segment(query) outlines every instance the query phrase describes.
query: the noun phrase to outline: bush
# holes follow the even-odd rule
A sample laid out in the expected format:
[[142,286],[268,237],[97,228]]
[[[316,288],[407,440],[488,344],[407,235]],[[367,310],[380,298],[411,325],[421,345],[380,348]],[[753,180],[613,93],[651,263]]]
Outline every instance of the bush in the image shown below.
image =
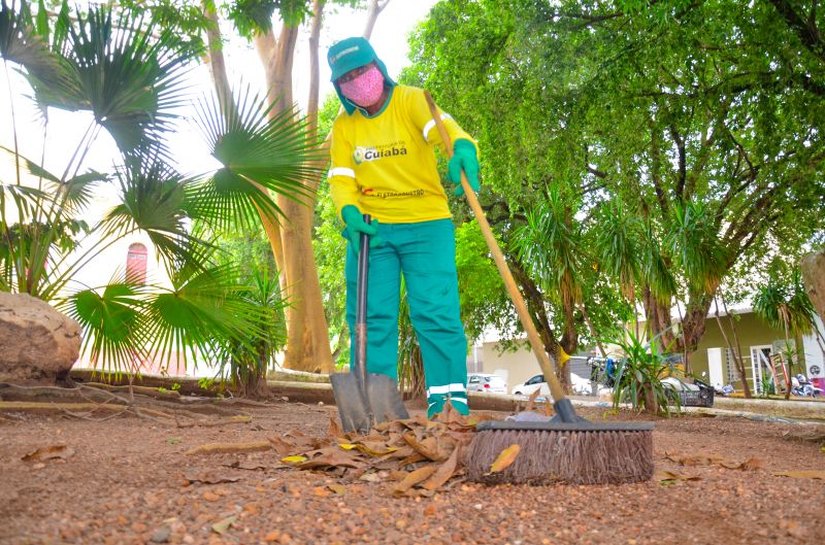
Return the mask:
[[627,338],[611,342],[621,347],[626,356],[618,364],[613,395],[613,403],[615,408],[624,402],[629,403],[637,410],[641,410],[655,414],[662,410],[666,413],[670,412],[667,389],[661,380],[669,374],[670,368],[665,356],[659,349],[655,341],[645,345],[631,332],[627,332]]

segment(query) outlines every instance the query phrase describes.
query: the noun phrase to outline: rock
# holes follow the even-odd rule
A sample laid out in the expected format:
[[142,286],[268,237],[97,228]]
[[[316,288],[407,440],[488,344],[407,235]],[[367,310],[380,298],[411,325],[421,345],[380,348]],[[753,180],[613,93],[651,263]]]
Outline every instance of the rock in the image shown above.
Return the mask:
[[155,543],[167,543],[171,535],[171,528],[167,526],[162,526],[154,531],[150,538],[150,542]]
[[805,255],[800,264],[804,286],[812,302],[820,317],[825,321],[825,249]]
[[44,301],[25,294],[13,294],[0,291],[0,344],[3,348],[0,352],[0,381],[16,382],[46,379],[60,383],[68,380],[69,371],[78,358],[81,342],[80,327],[77,322],[60,313]]

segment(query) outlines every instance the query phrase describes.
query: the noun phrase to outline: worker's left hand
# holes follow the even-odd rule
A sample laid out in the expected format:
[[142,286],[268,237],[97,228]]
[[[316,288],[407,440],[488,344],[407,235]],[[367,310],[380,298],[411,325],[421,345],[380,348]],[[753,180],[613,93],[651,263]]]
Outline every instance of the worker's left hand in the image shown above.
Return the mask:
[[453,155],[448,164],[448,179],[458,186],[454,193],[455,195],[459,196],[464,194],[464,189],[461,183],[461,171],[463,170],[466,175],[469,184],[474,192],[478,193],[480,186],[478,177],[479,167],[475,145],[467,139],[458,139],[454,142],[453,149]]

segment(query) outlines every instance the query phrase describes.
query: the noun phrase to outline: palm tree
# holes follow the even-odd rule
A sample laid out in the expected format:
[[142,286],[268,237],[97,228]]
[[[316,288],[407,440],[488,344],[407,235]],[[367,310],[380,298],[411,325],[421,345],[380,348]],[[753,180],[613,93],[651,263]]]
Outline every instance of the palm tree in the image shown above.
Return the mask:
[[[514,231],[513,247],[519,258],[528,268],[528,274],[538,279],[541,286],[548,299],[557,303],[562,311],[564,331],[560,345],[549,348],[557,362],[564,363],[566,354],[574,354],[578,344],[576,311],[582,303],[582,287],[580,277],[584,254],[580,226],[575,216],[578,207],[573,203],[566,201],[557,186],[550,186],[545,200],[527,212],[525,224]],[[559,378],[566,387],[570,385],[569,366],[559,367],[565,370]]]
[[[783,329],[785,338],[786,356],[783,360],[783,366],[792,367],[794,362],[793,354],[797,351],[793,349],[795,339],[812,331],[815,326],[815,310],[802,282],[801,271],[797,266],[792,272],[789,280],[785,283],[776,278],[769,278],[767,282],[758,288],[753,303],[755,312],[771,326]],[[787,380],[785,398],[788,399],[790,395],[790,381],[789,376],[790,370],[786,368],[785,375]]]
[[[187,176],[179,173],[169,163],[171,153],[164,139],[186,102],[185,75],[195,55],[172,31],[159,28],[132,11],[95,7],[70,17],[65,1],[55,21],[46,20],[42,3],[34,17],[24,1],[17,10],[3,2],[0,12],[0,57],[19,66],[31,85],[36,103],[43,113],[58,108],[91,112],[93,119],[61,175],[51,174],[40,162],[25,159],[17,148],[9,150],[18,166],[16,182],[0,185],[0,289],[28,292],[56,302],[84,326],[85,344],[95,362],[121,370],[146,357],[164,360],[233,357],[238,361],[271,332],[272,308],[249,297],[255,283],[242,282],[236,266],[218,264],[214,238],[231,225],[256,225],[261,216],[276,222],[281,211],[268,192],[298,198],[304,194],[305,181],[320,174],[315,143],[308,139],[307,123],[289,110],[274,116],[264,100],[248,90],[235,97],[201,99],[196,117],[213,155],[221,164],[219,169]],[[66,292],[74,275],[113,242],[141,232],[151,240],[172,286],[142,286],[121,274],[106,286]],[[120,165],[107,174],[83,170],[84,160],[103,129],[113,138],[120,152]],[[117,188],[120,202],[99,221],[87,225],[88,204],[99,183],[111,183]],[[26,184],[24,166],[37,182]],[[264,369],[257,365],[254,373],[259,380]],[[6,211],[7,194],[15,206]]]

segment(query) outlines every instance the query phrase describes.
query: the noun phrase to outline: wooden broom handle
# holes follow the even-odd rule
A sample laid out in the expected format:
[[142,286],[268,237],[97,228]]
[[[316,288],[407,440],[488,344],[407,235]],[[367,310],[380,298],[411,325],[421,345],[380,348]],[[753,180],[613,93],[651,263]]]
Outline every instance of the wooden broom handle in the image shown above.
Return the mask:
[[[555,373],[555,365],[553,360],[545,350],[540,337],[533,323],[525,302],[520,292],[476,196],[466,177],[465,173],[461,169],[461,184],[467,199],[481,230],[511,299],[516,309],[523,327],[526,332],[533,351],[537,358],[544,376],[555,403],[565,398],[564,391]],[[429,92],[425,90],[424,94],[435,123],[450,159],[453,155],[452,143],[434,102]]]

